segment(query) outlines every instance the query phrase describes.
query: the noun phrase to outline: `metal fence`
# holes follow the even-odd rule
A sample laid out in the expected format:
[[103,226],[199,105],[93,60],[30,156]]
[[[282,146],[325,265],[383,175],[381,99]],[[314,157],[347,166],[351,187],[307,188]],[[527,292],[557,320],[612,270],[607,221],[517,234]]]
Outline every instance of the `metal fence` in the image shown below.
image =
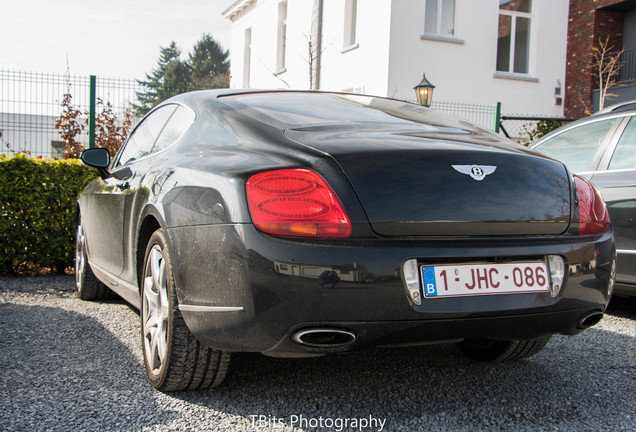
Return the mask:
[[636,80],[636,49],[629,49],[631,50],[626,50],[621,53],[619,61],[620,67],[618,81],[620,83],[632,82]]
[[[438,101],[433,100],[431,108],[454,116],[480,126],[487,129],[495,130],[497,122],[497,104],[492,105],[480,104],[473,104],[457,102]],[[406,102],[417,103],[416,99],[404,99]]]
[[[502,107],[501,103],[486,105],[462,103],[439,101],[433,101],[431,108],[452,115],[480,126],[494,131],[521,144],[527,145],[550,130],[576,119],[531,115],[502,115]],[[415,102],[413,99],[408,102]]]
[[[27,152],[33,157],[60,158],[64,155],[64,144],[55,125],[55,120],[62,112],[62,102],[66,93],[72,95],[72,105],[84,113],[89,112],[90,98],[90,77],[67,74],[60,74],[6,70],[0,70],[0,154]],[[136,80],[126,79],[96,77],[96,98],[101,99],[104,104],[110,103],[117,118],[122,118],[124,112],[136,102],[136,93],[143,90]],[[77,139],[88,148],[88,126]],[[85,121],[88,115],[84,114],[81,121]]]
[[486,105],[439,101],[433,101],[431,107],[432,108],[442,112],[447,113],[480,126],[487,129],[493,130],[496,128],[497,110],[497,105]]
[[501,117],[499,127],[499,132],[503,135],[521,144],[526,145],[533,141],[533,140],[539,121],[531,119],[525,118],[522,116],[507,116],[505,115]]
[[[55,120],[62,112],[62,102],[66,93],[72,95],[72,105],[83,112],[81,122],[87,120],[90,103],[90,76],[4,70],[0,70],[0,154],[27,152],[33,157],[60,158],[64,155],[64,143],[60,136],[59,130],[55,129]],[[433,101],[432,108],[452,115],[485,128],[499,132],[521,143],[528,143],[542,117],[521,117],[501,116],[501,104],[486,105],[439,101]],[[124,112],[137,102],[137,93],[144,90],[136,80],[96,77],[96,97],[106,103],[110,103],[116,116],[122,120]],[[79,142],[88,147],[88,126],[79,137]]]
[[543,116],[514,116],[502,115],[500,119],[499,128],[500,133],[517,142],[524,145],[528,145],[533,141],[539,138],[549,132],[574,120],[573,118],[551,117]]

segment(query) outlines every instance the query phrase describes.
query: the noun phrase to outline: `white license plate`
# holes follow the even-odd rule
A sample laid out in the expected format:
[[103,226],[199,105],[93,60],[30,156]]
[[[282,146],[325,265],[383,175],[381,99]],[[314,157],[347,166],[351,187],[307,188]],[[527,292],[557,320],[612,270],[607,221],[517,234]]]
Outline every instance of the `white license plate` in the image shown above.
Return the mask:
[[425,298],[432,298],[514,293],[547,292],[550,290],[549,273],[545,262],[539,261],[523,262],[488,264],[468,264],[421,266],[422,281]]

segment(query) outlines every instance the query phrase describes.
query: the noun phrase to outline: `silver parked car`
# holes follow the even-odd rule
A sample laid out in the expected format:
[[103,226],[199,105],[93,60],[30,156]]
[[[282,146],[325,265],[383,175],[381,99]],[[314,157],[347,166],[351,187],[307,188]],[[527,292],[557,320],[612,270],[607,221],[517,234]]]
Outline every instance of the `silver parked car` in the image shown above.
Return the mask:
[[606,203],[615,232],[615,243],[617,251],[615,293],[619,295],[636,296],[636,100],[610,107],[591,116],[566,125],[550,133],[533,144],[531,148],[563,162],[573,172],[590,180],[599,190]]

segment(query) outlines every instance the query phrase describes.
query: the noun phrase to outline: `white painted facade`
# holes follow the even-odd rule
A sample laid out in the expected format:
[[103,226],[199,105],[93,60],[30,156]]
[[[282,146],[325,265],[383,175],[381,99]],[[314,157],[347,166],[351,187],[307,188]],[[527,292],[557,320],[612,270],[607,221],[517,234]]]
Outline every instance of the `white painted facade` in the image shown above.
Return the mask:
[[[526,73],[496,72],[500,2],[496,0],[454,0],[454,35],[448,36],[425,34],[426,0],[239,0],[224,12],[224,16],[232,21],[231,54],[231,87],[311,89],[309,40],[321,42],[320,52],[314,52],[314,79],[319,73],[319,84],[313,88],[332,91],[351,91],[403,99],[415,99],[414,87],[421,80],[423,72],[435,87],[434,100],[478,104],[502,103],[504,113],[563,116],[563,106],[556,104],[555,89],[561,87],[561,99],[565,88],[566,48],[569,0],[533,0],[530,12],[522,15],[530,21]],[[281,2],[286,3],[285,65],[280,70],[280,44]],[[346,9],[352,2],[358,6],[355,18],[355,43],[347,45],[350,41]],[[318,38],[316,12],[322,4],[322,35]],[[246,35],[251,35],[251,43],[246,45]],[[315,67],[318,58],[321,66]]]

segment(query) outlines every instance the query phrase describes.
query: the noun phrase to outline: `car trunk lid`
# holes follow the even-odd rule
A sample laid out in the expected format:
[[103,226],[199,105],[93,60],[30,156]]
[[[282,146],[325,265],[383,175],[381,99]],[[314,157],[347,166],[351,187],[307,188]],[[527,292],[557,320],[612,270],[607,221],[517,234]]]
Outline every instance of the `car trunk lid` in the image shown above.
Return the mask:
[[296,142],[327,153],[335,159],[347,176],[361,203],[375,232],[383,236],[470,236],[557,235],[567,231],[570,218],[570,198],[568,173],[562,164],[502,141],[495,134],[430,127],[414,130],[392,131],[348,126],[340,130],[316,128],[286,130],[286,136]]

